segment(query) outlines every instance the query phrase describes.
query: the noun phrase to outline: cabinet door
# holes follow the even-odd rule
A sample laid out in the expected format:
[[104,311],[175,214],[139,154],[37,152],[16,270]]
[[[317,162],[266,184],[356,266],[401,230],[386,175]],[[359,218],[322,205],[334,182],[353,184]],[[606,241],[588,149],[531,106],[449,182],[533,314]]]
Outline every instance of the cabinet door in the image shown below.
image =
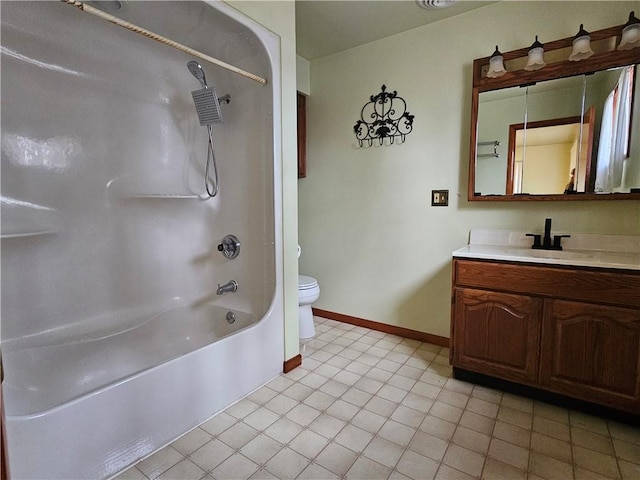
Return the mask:
[[583,399],[606,404],[613,407],[636,411],[640,406],[640,310],[629,309],[550,299],[545,305],[540,376],[542,384],[549,389]]
[[541,323],[541,301],[536,298],[525,296],[471,289],[455,289],[455,296],[453,334],[453,366],[509,380],[530,383],[536,382],[538,377],[538,360]]

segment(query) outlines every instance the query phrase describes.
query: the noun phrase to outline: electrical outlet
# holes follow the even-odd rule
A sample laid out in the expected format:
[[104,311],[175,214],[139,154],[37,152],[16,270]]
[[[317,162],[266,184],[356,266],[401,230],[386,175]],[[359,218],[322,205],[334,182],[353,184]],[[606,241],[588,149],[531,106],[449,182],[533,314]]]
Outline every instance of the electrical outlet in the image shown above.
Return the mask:
[[431,206],[448,206],[448,202],[449,190],[432,190],[432,199]]

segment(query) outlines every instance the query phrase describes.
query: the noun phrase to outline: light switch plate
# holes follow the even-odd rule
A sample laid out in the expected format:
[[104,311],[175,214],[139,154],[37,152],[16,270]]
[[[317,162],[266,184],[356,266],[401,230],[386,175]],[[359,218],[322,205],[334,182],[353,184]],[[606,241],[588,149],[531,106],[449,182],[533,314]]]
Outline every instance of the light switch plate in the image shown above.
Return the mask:
[[431,205],[434,206],[448,206],[449,190],[432,190]]

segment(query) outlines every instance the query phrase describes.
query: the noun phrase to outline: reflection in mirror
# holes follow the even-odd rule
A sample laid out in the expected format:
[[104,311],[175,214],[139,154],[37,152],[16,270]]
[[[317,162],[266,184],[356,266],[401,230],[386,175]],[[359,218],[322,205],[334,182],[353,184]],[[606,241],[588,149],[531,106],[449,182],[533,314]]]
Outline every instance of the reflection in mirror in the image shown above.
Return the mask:
[[[508,192],[508,185],[514,181],[508,179],[508,165],[509,125],[546,121],[553,119],[581,116],[584,88],[584,84],[582,76],[551,80],[524,87],[516,87],[479,93],[477,124],[477,142],[475,168],[475,193],[483,195],[504,195],[518,192]],[[500,157],[486,157],[483,149],[480,144],[487,141],[499,141],[501,146],[496,150]],[[538,190],[540,194],[562,193],[541,186]],[[570,180],[566,174],[563,187]]]
[[596,165],[592,191],[596,193],[626,193],[640,186],[640,108],[639,104],[640,84],[637,80],[637,65],[632,65],[598,72],[587,78],[587,99],[600,107],[596,112],[595,129],[595,145],[593,159]]
[[[525,104],[524,89],[517,87],[480,93],[479,97],[477,131],[476,166],[475,191],[485,195],[505,194],[507,167],[506,145],[508,145],[507,128],[509,124],[522,122],[524,118]],[[496,146],[495,150],[486,147],[492,144]]]
[[[640,83],[637,79],[637,66],[632,65],[598,72],[591,75],[556,79],[527,86],[479,93],[475,169],[475,193],[483,195],[550,195],[568,193],[626,193],[640,189]],[[578,125],[583,117],[582,129],[578,128],[577,138],[568,139],[571,134],[565,130],[563,138],[542,141],[539,137],[546,130],[536,131],[540,128],[568,122],[571,117]],[[573,149],[570,159],[564,154],[569,143]],[[567,188],[572,181],[573,188]]]
[[591,149],[594,126],[594,108],[590,107],[585,114],[583,123],[580,116],[560,118],[509,126],[509,143],[507,169],[507,194],[569,194],[586,191],[590,174]]

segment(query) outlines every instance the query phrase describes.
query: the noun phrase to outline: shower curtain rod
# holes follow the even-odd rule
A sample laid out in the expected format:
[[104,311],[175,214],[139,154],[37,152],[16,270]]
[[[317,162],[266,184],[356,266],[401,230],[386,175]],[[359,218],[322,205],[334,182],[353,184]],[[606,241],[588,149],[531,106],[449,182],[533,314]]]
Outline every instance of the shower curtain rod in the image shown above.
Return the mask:
[[78,8],[84,12],[90,13],[112,23],[134,32],[142,35],[211,63],[255,81],[263,85],[267,83],[266,79],[241,69],[235,66],[205,54],[179,43],[114,16],[79,0],[60,0],[64,3]]

